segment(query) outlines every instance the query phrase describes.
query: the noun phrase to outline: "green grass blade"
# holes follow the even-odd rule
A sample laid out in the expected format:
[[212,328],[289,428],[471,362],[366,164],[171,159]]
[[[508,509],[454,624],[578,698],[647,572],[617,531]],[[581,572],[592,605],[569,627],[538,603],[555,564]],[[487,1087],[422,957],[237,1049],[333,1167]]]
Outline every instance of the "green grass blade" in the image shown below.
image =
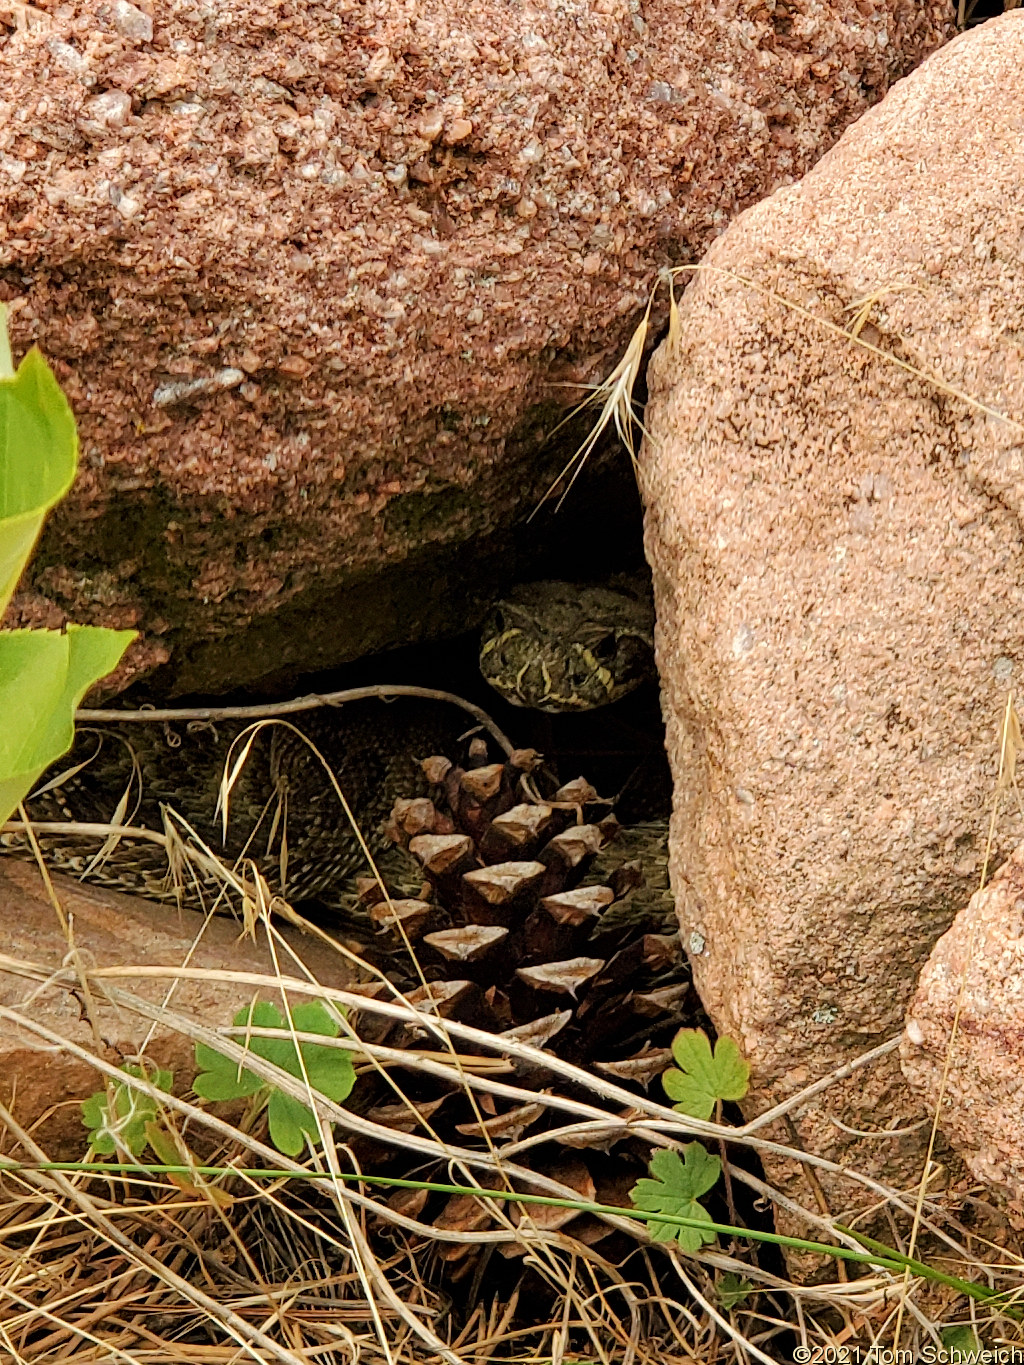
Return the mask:
[[649,1223],[657,1221],[710,1230],[719,1234],[831,1257],[851,1263],[878,1266],[896,1273],[908,1267],[925,1279],[949,1285],[965,1295],[997,1307],[1008,1316],[1020,1320],[1021,1311],[1005,1303],[1006,1293],[935,1270],[926,1264],[910,1260],[896,1250],[836,1224],[862,1243],[871,1243],[863,1251],[780,1234],[665,1213],[651,1213],[626,1206],[608,1205],[589,1201],[397,1177],[345,1172],[331,1173],[283,1168],[271,1169],[228,1166],[184,1166],[119,1162],[97,1164],[81,1162],[20,1162],[0,1156],[0,1174],[31,1170],[83,1173],[99,1180],[115,1174],[148,1178],[161,1174],[211,1178],[239,1176],[256,1181],[297,1180],[323,1181],[333,1178],[354,1184],[470,1196],[499,1202],[573,1209],[583,1213],[635,1218]]

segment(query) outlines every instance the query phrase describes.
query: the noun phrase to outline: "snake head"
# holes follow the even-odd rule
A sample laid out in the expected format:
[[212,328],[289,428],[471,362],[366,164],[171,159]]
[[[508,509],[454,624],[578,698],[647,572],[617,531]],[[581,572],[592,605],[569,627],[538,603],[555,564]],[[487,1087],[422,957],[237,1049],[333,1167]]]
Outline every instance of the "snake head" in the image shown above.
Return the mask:
[[654,612],[649,598],[642,592],[621,591],[603,586],[546,581],[517,586],[495,605],[483,625],[479,664],[486,681],[512,704],[554,713],[593,709],[615,701],[656,676],[653,643]]

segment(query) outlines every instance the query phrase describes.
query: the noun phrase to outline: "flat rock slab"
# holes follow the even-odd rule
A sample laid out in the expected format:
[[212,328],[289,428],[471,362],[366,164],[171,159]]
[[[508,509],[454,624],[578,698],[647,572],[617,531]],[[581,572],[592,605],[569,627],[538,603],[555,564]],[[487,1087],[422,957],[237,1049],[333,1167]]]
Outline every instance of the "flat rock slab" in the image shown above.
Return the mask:
[[[653,358],[642,475],[659,626],[657,642],[676,791],[671,858],[682,926],[700,993],[718,1029],[736,1039],[753,1067],[752,1109],[787,1096],[898,1032],[924,960],[978,883],[999,751],[998,731],[1007,692],[1024,678],[1024,331],[1024,144],[1019,82],[1024,63],[1024,12],[1014,12],[959,37],[892,90],[799,185],[782,190],[739,218],[713,247],[681,304],[679,334]],[[829,1091],[793,1116],[806,1147],[901,1185],[918,1177],[928,1128],[860,1141],[849,1133],[911,1127],[924,1111],[893,1055]],[[1020,819],[1007,815],[995,832],[1003,857],[1021,837]],[[856,1194],[841,1181],[828,1192],[837,1214]],[[854,326],[878,355],[838,331]]]
[[[281,1002],[272,982],[262,989],[250,982],[211,977],[175,979],[174,969],[184,965],[213,973],[255,973],[276,976],[269,951],[241,938],[238,924],[225,917],[212,917],[203,929],[204,917],[53,877],[53,883],[62,911],[73,928],[73,943],[81,963],[109,974],[91,979],[92,1012],[100,1042],[98,1047],[81,988],[71,971],[50,982],[49,976],[72,962],[67,938],[36,867],[5,858],[0,864],[0,922],[4,927],[0,982],[0,1099],[54,1158],[75,1159],[85,1148],[79,1102],[104,1085],[104,1078],[84,1057],[62,1047],[62,1041],[116,1066],[145,1047],[145,1056],[156,1065],[174,1070],[179,1095],[195,1073],[192,1040],[164,1025],[152,1026],[148,1018],[104,996],[105,984],[214,1028],[223,1025],[256,996]],[[321,942],[287,926],[281,930],[286,948],[278,945],[281,975],[304,976],[300,964],[327,989],[351,985],[354,973],[343,957]],[[142,976],[143,970],[166,966],[168,972]],[[34,1032],[30,1025],[38,1025],[57,1039]]]
[[503,536],[534,507],[570,452],[542,441],[587,385],[610,371],[662,265],[697,255],[737,210],[800,174],[893,82],[949,34],[949,0],[813,0],[806,19],[772,17],[774,6],[742,4],[727,19],[718,0],[607,0],[574,6],[435,0],[374,6],[280,0],[167,1],[155,6],[75,0],[57,7],[14,7],[23,25],[0,40],[0,295],[12,301],[15,351],[37,340],[54,362],[81,424],[83,462],[74,493],[54,516],[15,612],[22,623],[138,626],[142,633],[120,678],[166,666],[156,687],[217,693],[286,669],[296,674],[473,625],[485,552],[488,581],[517,571]]

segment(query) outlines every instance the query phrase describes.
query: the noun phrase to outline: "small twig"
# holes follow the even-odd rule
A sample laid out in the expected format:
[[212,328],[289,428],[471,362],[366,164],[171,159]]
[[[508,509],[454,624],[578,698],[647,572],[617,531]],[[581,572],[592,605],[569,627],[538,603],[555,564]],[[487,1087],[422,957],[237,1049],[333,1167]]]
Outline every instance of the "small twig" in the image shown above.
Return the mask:
[[840,1081],[887,1055],[898,1048],[902,1037],[900,1033],[828,1073],[823,1077],[736,1129],[734,1136],[750,1136],[784,1116]]
[[[718,1143],[724,1189],[727,1204],[728,1220],[731,1224],[736,1224],[740,1221],[737,1215],[734,1197],[731,1168],[728,1156],[727,1144],[724,1136],[719,1136]],[[722,1125],[722,1100],[717,1098],[715,1102],[714,1119],[717,1124]]]
[[321,694],[313,693],[284,702],[244,706],[123,710],[80,708],[76,713],[77,723],[151,723],[225,720],[236,719],[250,720],[281,716],[328,707],[340,707],[347,703],[375,698],[384,701],[398,697],[414,697],[456,705],[468,713],[491,734],[506,755],[510,755],[516,747],[487,713],[482,708],[455,694],[446,691],[409,685],[393,685],[381,684]]
[[691,1277],[686,1272],[677,1253],[672,1255],[673,1267],[691,1296],[728,1337],[745,1352],[748,1352],[763,1365],[777,1365],[774,1361],[757,1347],[746,1337],[723,1315],[711,1303],[698,1289]]

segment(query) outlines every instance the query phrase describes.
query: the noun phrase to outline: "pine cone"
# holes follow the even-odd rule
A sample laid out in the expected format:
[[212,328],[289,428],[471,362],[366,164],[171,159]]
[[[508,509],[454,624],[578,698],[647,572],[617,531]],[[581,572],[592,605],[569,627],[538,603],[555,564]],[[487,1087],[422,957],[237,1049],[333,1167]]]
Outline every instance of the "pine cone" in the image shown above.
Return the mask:
[[[675,921],[667,921],[665,887],[647,888],[634,839],[624,858],[609,855],[621,838],[619,823],[582,778],[539,800],[527,778],[539,763],[533,751],[517,751],[505,763],[490,763],[478,750],[465,768],[437,755],[423,762],[430,795],[396,802],[388,827],[392,839],[417,862],[424,883],[416,897],[378,898],[370,914],[379,931],[377,959],[412,1002],[428,1005],[438,1014],[542,1047],[571,1062],[605,1071],[622,1084],[648,1085],[668,1063],[667,1045],[693,1000]],[[491,1102],[483,1120],[455,1088],[430,1124],[439,1134],[453,1127],[462,1143],[496,1146],[551,1124],[550,1113],[541,1103],[503,1109]],[[618,1187],[624,1155],[620,1146],[614,1162],[600,1150],[572,1153],[548,1143],[535,1149],[531,1167],[588,1194]],[[472,1230],[489,1224],[490,1216],[473,1198],[448,1200],[434,1215],[436,1226]],[[477,1261],[474,1246],[448,1242],[439,1254],[449,1279],[465,1273]],[[415,1073],[406,1091],[424,1104],[436,1102],[436,1093]],[[388,1123],[386,1096],[377,1090],[366,1097],[372,1118]],[[414,1030],[395,1026],[384,1034],[390,1047],[416,1043]],[[408,961],[407,939],[427,986],[410,965],[407,975],[396,964]],[[538,1091],[554,1082],[540,1067],[532,1081]],[[646,1154],[637,1143],[636,1174],[641,1175]],[[399,1105],[395,1121],[408,1122],[408,1107]],[[595,878],[600,859],[609,873],[607,881]],[[604,1237],[608,1228],[599,1223],[588,1235]],[[579,1220],[581,1231],[596,1220]]]

